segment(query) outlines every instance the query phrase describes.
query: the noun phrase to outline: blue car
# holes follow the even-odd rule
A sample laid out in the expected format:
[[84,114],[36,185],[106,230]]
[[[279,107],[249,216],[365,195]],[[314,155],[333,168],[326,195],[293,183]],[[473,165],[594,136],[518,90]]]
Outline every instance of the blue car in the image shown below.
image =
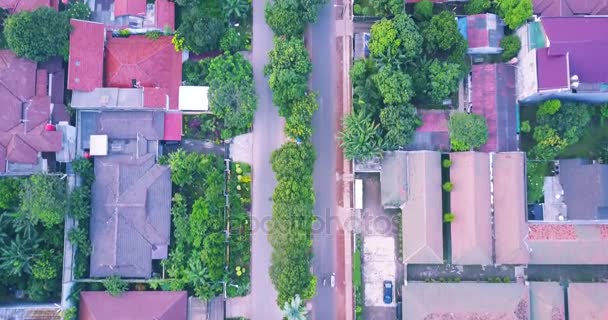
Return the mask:
[[389,304],[392,303],[393,299],[393,286],[392,282],[387,280],[383,282],[383,300],[385,304]]

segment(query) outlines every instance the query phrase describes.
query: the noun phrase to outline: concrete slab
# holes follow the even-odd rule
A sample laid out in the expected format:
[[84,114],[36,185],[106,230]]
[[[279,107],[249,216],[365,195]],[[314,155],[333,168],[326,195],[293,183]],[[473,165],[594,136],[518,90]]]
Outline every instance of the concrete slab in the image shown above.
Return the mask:
[[243,162],[248,164],[252,164],[252,134],[248,133],[234,137],[230,145],[230,154],[233,161],[239,162]]
[[369,306],[386,307],[395,306],[395,302],[386,305],[383,301],[383,281],[388,280],[392,281],[394,287],[396,274],[395,255],[395,241],[393,237],[377,236],[364,237],[363,262],[363,271],[365,299],[365,305]]

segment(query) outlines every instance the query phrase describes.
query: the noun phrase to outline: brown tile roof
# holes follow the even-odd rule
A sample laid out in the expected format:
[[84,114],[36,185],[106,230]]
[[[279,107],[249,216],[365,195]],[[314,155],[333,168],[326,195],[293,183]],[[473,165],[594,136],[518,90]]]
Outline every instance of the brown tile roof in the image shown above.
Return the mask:
[[558,282],[529,282],[530,290],[530,295],[531,315],[533,320],[565,320],[564,289]]
[[492,247],[490,214],[491,210],[490,203],[490,173],[489,154],[478,152],[460,152],[449,155],[453,163],[450,169],[450,179],[453,184],[453,189],[450,195],[451,212],[455,215],[455,220],[451,223],[452,245],[452,261],[456,264],[473,264],[488,265],[492,263]]
[[155,164],[155,154],[149,153],[137,158],[125,155],[113,155],[95,158],[95,181],[92,187],[92,213],[90,226],[92,247],[90,277],[105,277],[113,274],[131,278],[150,278],[152,269],[152,259],[166,258],[170,237],[171,185],[169,168]]
[[441,183],[441,153],[432,151],[407,152],[406,164],[408,168],[407,183],[407,199],[402,207],[403,248],[404,262],[426,264],[443,263],[442,216],[442,202],[437,200],[442,198]]
[[530,258],[530,264],[608,264],[608,240],[605,235],[606,224],[579,224],[564,222],[542,223],[544,222],[529,222],[530,231],[528,245],[532,250]]
[[421,283],[411,282],[403,287],[403,319],[444,320],[526,320],[530,319],[530,304],[529,289],[526,285],[513,283],[509,284],[477,283]]
[[103,81],[103,64],[105,33],[105,29],[103,24],[94,22],[71,19],[72,31],[70,35],[69,65],[68,70],[68,90],[90,91],[102,87]]
[[119,297],[112,297],[107,292],[95,291],[85,291],[80,293],[80,299],[79,320],[103,320],[107,319],[118,320],[183,320],[187,319],[188,298],[186,291],[137,291],[125,292]]
[[[61,150],[61,133],[57,131],[46,131],[45,126],[51,118],[51,98],[46,95],[35,95],[38,81],[37,75],[40,76],[40,81],[46,82],[45,72],[37,72],[36,63],[32,61],[16,57],[14,53],[9,50],[0,50],[0,101],[4,102],[0,106],[0,154],[0,173],[4,173],[6,169],[6,160],[17,163],[36,164],[39,152],[55,152]],[[21,121],[23,116],[26,121]]]
[[608,319],[608,291],[608,283],[570,283],[568,286],[568,311],[569,319],[600,320]]
[[528,227],[526,220],[526,199],[525,192],[526,188],[525,163],[525,154],[521,152],[509,152],[507,153],[495,153],[493,159],[493,181],[495,236],[495,247],[496,263],[501,264],[527,264],[529,260],[529,249],[526,242],[527,241]]

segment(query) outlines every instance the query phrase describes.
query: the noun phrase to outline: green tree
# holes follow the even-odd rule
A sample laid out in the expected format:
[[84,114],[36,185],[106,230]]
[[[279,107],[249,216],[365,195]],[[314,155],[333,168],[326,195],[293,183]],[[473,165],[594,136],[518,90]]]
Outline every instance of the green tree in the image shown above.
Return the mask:
[[312,118],[314,113],[318,108],[318,106],[315,93],[310,93],[302,99],[297,100],[292,104],[289,117],[286,118],[285,133],[290,137],[294,139],[307,140],[312,136]]
[[114,297],[119,297],[124,292],[128,290],[128,283],[127,283],[119,277],[121,276],[113,275],[104,279],[103,284],[109,294]]
[[386,150],[394,150],[408,145],[414,137],[415,131],[422,123],[416,112],[415,108],[406,104],[405,106],[389,106],[383,109],[380,114],[380,122],[383,133],[383,148]]
[[530,204],[537,203],[541,201],[544,195],[543,193],[544,177],[548,175],[547,163],[543,162],[533,161],[526,161],[527,167],[526,174],[527,172],[527,202]]
[[15,238],[8,244],[0,248],[0,269],[5,276],[21,277],[25,275],[32,275],[32,268],[39,254],[37,252],[40,243],[40,239],[24,238],[18,233]]
[[227,32],[224,34],[220,40],[220,51],[226,52],[235,53],[243,48],[243,44],[237,30],[234,28],[229,28]]
[[541,118],[548,115],[553,115],[561,109],[561,101],[557,100],[547,100],[540,105],[537,111],[537,117]]
[[224,55],[214,58],[211,62],[209,68],[209,74],[207,78],[209,85],[209,102],[210,108],[218,118],[223,119],[224,129],[222,132],[222,138],[227,138],[247,132],[251,128],[253,120],[253,116],[257,106],[257,99],[253,79],[253,72],[251,64],[239,54],[233,55]]
[[[198,62],[190,60],[186,61],[183,65],[182,80],[186,82],[187,85],[200,86],[208,86],[207,78],[209,71],[209,67],[211,63],[212,59],[207,58],[198,61]],[[228,34],[229,32],[225,33]]]
[[375,62],[370,59],[357,59],[351,69],[351,80],[353,84],[353,104],[356,111],[364,110],[368,114],[379,114],[382,103],[382,98],[373,80],[372,77],[377,71]]
[[413,16],[419,21],[426,21],[430,19],[433,15],[433,2],[429,0],[424,0],[417,2],[414,6],[414,14]]
[[265,18],[267,23],[277,36],[299,37],[303,34],[306,24],[315,22],[318,16],[319,9],[327,0],[276,0],[271,2],[266,2],[265,13]]
[[372,25],[371,32],[371,38],[369,43],[370,53],[371,57],[385,67],[397,69],[401,69],[419,57],[422,51],[423,38],[411,17],[405,14],[398,14],[392,20],[383,19]]
[[372,76],[375,83],[385,104],[390,105],[400,105],[407,104],[411,99],[413,95],[412,86],[412,81],[410,76],[404,73],[387,69],[383,69],[376,74]]
[[508,61],[513,58],[517,56],[521,48],[521,41],[517,35],[507,35],[501,40],[500,44],[503,51],[501,54],[502,61]]
[[545,110],[550,107],[543,108],[543,106],[550,105],[545,103],[538,110],[537,115],[537,124],[541,125],[545,125],[555,129],[557,134],[564,139],[568,145],[576,143],[584,133],[587,126],[591,120],[591,113],[589,108],[586,104],[567,103],[552,114],[548,113],[542,113],[541,117],[538,114],[541,113],[541,109],[545,112],[552,112],[554,109]]
[[307,318],[306,316],[308,312],[304,306],[302,305],[302,301],[299,295],[297,295],[289,302],[285,302],[283,306],[282,312],[284,317],[288,320],[306,320]]
[[291,112],[291,107],[294,101],[304,98],[307,92],[308,85],[307,83],[309,74],[312,70],[312,65],[309,58],[308,53],[301,39],[293,39],[283,40],[279,38],[275,38],[275,48],[269,52],[269,64],[265,66],[264,71],[265,75],[269,77],[269,85],[273,93],[273,102],[279,109],[279,114],[284,117],[288,118]]
[[315,158],[315,152],[311,142],[305,142],[300,144],[293,142],[289,142],[273,152],[271,156],[271,164],[278,180],[289,179],[297,179],[300,177],[312,175]]
[[496,0],[499,15],[504,21],[510,29],[514,30],[523,24],[528,18],[532,16],[533,10],[532,0]]
[[375,10],[377,12],[384,16],[392,16],[400,14],[404,11],[404,1],[400,0],[370,0],[369,3]]
[[477,149],[487,142],[488,136],[488,129],[486,119],[480,115],[457,112],[451,115],[448,124],[450,135],[452,150],[457,151],[466,151],[472,149]]
[[20,210],[28,215],[30,219],[36,223],[40,222],[47,227],[52,227],[60,224],[63,222],[66,205],[66,192],[65,181],[60,179],[56,176],[44,175],[34,175],[22,182],[21,199],[21,206]]
[[198,54],[220,49],[220,39],[226,30],[226,26],[224,22],[218,18],[206,15],[204,11],[194,9],[192,10],[184,10],[181,23],[175,32],[174,39],[174,43],[178,43],[175,49],[180,51],[184,48]]
[[73,2],[68,5],[67,14],[69,19],[89,20],[92,13],[88,5],[81,1],[76,1],[74,2]]
[[57,254],[52,250],[44,250],[40,255],[35,261],[32,267],[32,274],[35,279],[42,280],[49,280],[56,279],[59,274],[59,270],[61,266],[61,254]]
[[83,158],[77,158],[72,161],[71,165],[73,170],[75,174],[79,175],[82,180],[82,184],[90,186],[94,180],[94,174],[93,163],[89,159]]
[[449,52],[454,49],[459,47],[465,41],[462,35],[460,34],[455,16],[451,11],[442,11],[441,13],[432,17],[429,25],[423,31],[427,52],[432,53],[436,51]]
[[251,6],[248,0],[223,0],[223,9],[225,18],[230,21],[237,20],[242,21],[249,13]]
[[45,61],[54,56],[62,56],[67,50],[69,46],[68,35],[69,37],[70,24],[64,13],[58,12],[50,8],[43,7],[31,12],[23,11],[8,17],[4,22],[4,35],[9,48],[18,56],[27,58],[38,62]]
[[537,144],[533,148],[530,152],[532,155],[538,159],[547,160],[552,160],[568,145],[567,141],[560,137],[557,131],[547,125],[541,125],[535,127],[533,137]]
[[19,194],[21,187],[21,180],[14,178],[4,178],[0,180],[0,212],[15,209],[19,204]]
[[456,64],[446,62],[442,62],[436,59],[430,63],[428,70],[429,86],[427,90],[428,94],[433,102],[439,104],[445,99],[450,98],[458,89],[458,85],[462,75],[460,66]]
[[340,135],[341,145],[344,151],[344,155],[347,159],[352,160],[356,158],[364,160],[372,158],[381,154],[382,150],[382,140],[379,134],[379,128],[377,124],[373,122],[369,116],[362,112],[352,112],[343,119],[343,130]]
[[488,12],[491,8],[491,4],[492,6],[491,0],[471,0],[467,1],[464,8],[465,12],[465,14],[469,15],[473,15]]

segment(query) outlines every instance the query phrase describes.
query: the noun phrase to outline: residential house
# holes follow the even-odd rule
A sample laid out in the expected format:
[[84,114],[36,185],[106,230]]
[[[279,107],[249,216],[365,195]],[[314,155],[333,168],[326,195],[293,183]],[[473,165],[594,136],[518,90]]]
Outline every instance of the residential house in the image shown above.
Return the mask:
[[49,7],[58,10],[59,0],[0,0],[0,8],[6,9],[10,14],[18,13],[22,11],[33,11],[39,8],[44,7]]
[[402,212],[403,244],[403,262],[410,264],[443,264],[442,211],[441,192],[441,153],[434,151],[395,151],[393,152],[386,152],[382,160],[381,182],[382,200],[389,206],[399,206]]
[[132,291],[123,293],[118,297],[114,297],[104,291],[85,291],[80,293],[80,305],[78,319],[83,320],[97,320],[102,319],[125,320],[148,320],[152,319],[161,320],[183,320],[188,319],[188,301],[187,292],[183,291]]
[[608,294],[608,283],[570,283],[568,286],[568,313],[569,319],[587,319],[591,320],[608,318],[608,300],[605,298]]
[[157,0],[153,1],[141,0],[113,0],[111,1],[105,1],[100,5],[94,8],[92,16],[92,20],[103,24],[110,30],[126,29],[143,31],[156,30],[164,31],[165,30],[175,30],[175,3],[171,0]]
[[494,319],[525,320],[530,319],[530,290],[528,286],[522,283],[497,284],[493,283],[424,283],[410,282],[402,287],[403,319],[421,319],[430,320],[453,319],[466,319],[489,320]]
[[60,61],[54,60],[39,64],[30,60],[17,57],[11,50],[0,50],[0,99],[3,103],[0,106],[0,174],[28,174],[46,171],[54,164],[55,152],[62,152],[62,135],[60,131],[56,131],[56,123],[68,120],[63,103],[63,71]]
[[504,22],[497,15],[490,13],[485,13],[481,14],[471,15],[459,19],[459,28],[462,30],[466,30],[466,32],[461,32],[467,41],[468,43],[468,48],[467,53],[471,55],[478,55],[499,54],[503,51],[500,45],[500,43],[504,35]]
[[608,164],[591,163],[591,161],[583,159],[563,159],[559,161],[559,180],[564,192],[564,202],[566,206],[566,216],[568,220],[603,220],[608,221]]
[[565,304],[564,289],[558,282],[529,282],[530,292],[530,297],[531,319],[538,320],[565,320]]
[[[70,52],[68,82],[68,89],[73,90],[73,107],[79,109],[117,108],[121,109],[153,112],[164,111],[164,134],[161,140],[170,141],[180,141],[182,132],[182,115],[179,109],[179,90],[181,82],[182,64],[182,55],[174,49],[170,36],[163,36],[154,40],[141,35],[132,35],[128,38],[111,36],[111,32],[106,33],[103,24],[77,20],[71,20],[73,30],[70,39]],[[127,97],[131,97],[129,102]]]
[[569,16],[592,15],[608,15],[608,0],[533,0],[533,11],[535,15],[546,17],[564,17]]
[[608,29],[608,17],[571,16],[573,17],[544,17],[521,28],[517,32],[522,42],[522,48],[518,57],[519,62],[517,66],[517,96],[520,101],[527,103],[533,103],[555,98],[598,103],[608,101],[608,64],[604,63],[604,53],[608,48],[608,33],[602,31]]
[[450,201],[451,211],[456,217],[451,224],[452,244],[452,260],[453,264],[474,265],[489,265],[493,263],[492,254],[492,224],[490,215],[491,211],[490,165],[488,153],[474,152],[460,152],[449,155],[452,163],[450,170],[450,180],[454,186],[450,194]]

